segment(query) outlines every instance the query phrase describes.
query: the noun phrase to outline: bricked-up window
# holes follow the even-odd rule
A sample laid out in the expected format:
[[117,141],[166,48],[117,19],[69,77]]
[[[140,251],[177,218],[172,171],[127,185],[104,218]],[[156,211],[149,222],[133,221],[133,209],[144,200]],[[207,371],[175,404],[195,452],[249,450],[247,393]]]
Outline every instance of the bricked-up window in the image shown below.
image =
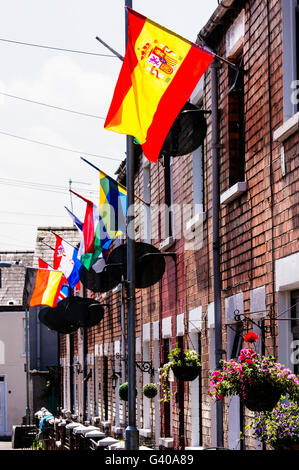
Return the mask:
[[229,69],[228,107],[228,142],[229,164],[229,185],[231,186],[238,182],[245,181],[245,152],[244,129],[244,78],[242,70],[243,60],[241,55],[234,60],[234,62],[241,67],[236,70],[231,67]]

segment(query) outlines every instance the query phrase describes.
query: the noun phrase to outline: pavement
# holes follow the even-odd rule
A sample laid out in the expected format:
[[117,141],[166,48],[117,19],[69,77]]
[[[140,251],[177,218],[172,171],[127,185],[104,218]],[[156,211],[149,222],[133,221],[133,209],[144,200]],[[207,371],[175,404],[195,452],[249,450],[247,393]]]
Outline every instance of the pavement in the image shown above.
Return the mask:
[[0,451],[5,450],[16,450],[12,448],[12,444],[11,440],[3,440],[1,441],[0,442]]

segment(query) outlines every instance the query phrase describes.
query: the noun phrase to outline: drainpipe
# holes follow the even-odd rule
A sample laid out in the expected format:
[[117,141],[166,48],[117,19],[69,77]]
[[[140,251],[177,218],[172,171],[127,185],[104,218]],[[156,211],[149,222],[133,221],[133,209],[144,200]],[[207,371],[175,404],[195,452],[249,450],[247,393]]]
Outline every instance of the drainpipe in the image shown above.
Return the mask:
[[[215,353],[216,369],[220,368],[220,360],[222,357],[222,329],[221,306],[221,288],[220,265],[219,221],[220,202],[219,191],[219,153],[218,130],[219,123],[218,120],[218,88],[217,71],[219,64],[216,57],[210,66],[211,72],[211,99],[212,121],[212,194],[213,202],[212,206],[213,244],[213,281],[214,303],[215,342]],[[217,443],[217,448],[223,448],[223,409],[222,402],[216,401],[216,421],[217,427],[216,431]]]
[[[122,383],[124,383],[126,378],[126,364],[124,359],[126,355],[126,339],[125,330],[126,326],[125,321],[125,315],[124,294],[124,284],[122,280],[121,285],[121,354],[120,360],[121,366],[121,375]],[[123,408],[122,421],[123,429],[125,428],[126,424],[126,414]]]

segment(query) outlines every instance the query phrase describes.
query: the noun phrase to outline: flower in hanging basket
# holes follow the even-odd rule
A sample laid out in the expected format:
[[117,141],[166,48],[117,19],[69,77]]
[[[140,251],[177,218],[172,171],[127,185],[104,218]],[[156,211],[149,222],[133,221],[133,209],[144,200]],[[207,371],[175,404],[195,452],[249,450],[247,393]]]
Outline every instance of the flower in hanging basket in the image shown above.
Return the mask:
[[287,402],[285,396],[282,396],[276,407],[270,412],[266,412],[256,413],[252,421],[248,427],[253,429],[254,437],[258,439],[263,443],[268,445],[275,450],[286,450],[299,449],[299,406],[298,402],[292,401]]
[[162,388],[163,394],[162,401],[166,402],[170,400],[172,395],[169,384],[169,376],[171,370],[175,377],[179,380],[187,381],[191,381],[195,379],[199,374],[201,364],[199,360],[198,354],[195,350],[189,349],[183,350],[177,346],[169,353],[168,358],[171,360],[165,364],[159,369],[160,377],[160,384]]
[[[119,388],[118,390],[119,396],[122,400],[127,401],[128,401],[128,382],[124,382]],[[137,387],[136,389],[136,396],[137,394]]]
[[143,389],[143,393],[145,397],[150,398],[150,399],[155,397],[157,395],[158,391],[158,389],[156,385],[152,383],[147,383],[149,384],[144,385]]
[[238,360],[221,361],[222,370],[210,371],[211,381],[211,386],[208,392],[212,396],[218,400],[223,400],[224,397],[235,395],[239,395],[246,407],[253,411],[270,411],[274,408],[282,394],[287,394],[296,401],[299,401],[299,377],[291,373],[291,371],[279,363],[275,362],[275,358],[271,356],[266,357],[258,354],[251,349],[242,349],[239,356]]
[[257,334],[253,332],[250,332],[246,334],[244,338],[244,341],[249,343],[253,343],[259,339],[257,338],[259,338]]

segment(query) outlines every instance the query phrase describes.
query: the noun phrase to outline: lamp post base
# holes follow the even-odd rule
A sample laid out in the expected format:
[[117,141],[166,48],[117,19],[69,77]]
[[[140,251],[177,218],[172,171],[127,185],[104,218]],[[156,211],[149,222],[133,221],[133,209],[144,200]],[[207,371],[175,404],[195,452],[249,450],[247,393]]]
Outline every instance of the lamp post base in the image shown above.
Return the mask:
[[132,426],[128,426],[126,429],[125,434],[125,449],[128,450],[138,450],[139,448],[139,433],[138,429]]

